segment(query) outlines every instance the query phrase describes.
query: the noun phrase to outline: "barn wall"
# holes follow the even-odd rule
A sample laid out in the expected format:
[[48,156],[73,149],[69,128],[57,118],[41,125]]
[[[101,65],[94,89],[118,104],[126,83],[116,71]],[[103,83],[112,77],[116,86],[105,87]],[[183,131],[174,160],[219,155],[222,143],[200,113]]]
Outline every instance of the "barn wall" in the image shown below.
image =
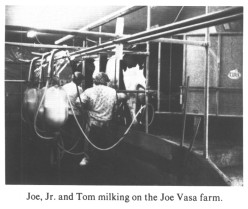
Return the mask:
[[[243,112],[243,95],[242,91],[243,79],[243,36],[239,34],[217,34],[211,35],[210,42],[209,61],[210,79],[209,83],[210,87],[210,106],[209,112],[213,115],[236,116],[242,116]],[[187,113],[196,113],[203,114],[204,110],[204,90],[205,68],[205,49],[203,48],[192,46],[186,46],[185,65],[185,74],[184,80],[188,75],[190,77]],[[204,35],[187,35],[186,40],[204,41]]]

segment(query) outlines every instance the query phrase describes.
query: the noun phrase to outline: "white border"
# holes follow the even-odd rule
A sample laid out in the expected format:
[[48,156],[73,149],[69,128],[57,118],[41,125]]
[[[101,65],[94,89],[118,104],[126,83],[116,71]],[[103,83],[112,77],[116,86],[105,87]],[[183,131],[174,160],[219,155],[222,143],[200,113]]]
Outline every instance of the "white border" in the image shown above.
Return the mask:
[[[243,71],[244,75],[243,79],[244,83],[244,135],[243,139],[244,143],[244,187],[186,187],[176,186],[172,187],[168,186],[27,186],[5,185],[5,146],[4,123],[4,81],[1,82],[1,112],[1,132],[0,169],[0,192],[1,207],[4,208],[23,208],[22,207],[35,209],[42,208],[87,208],[119,208],[143,208],[192,208],[190,209],[198,208],[219,208],[247,208],[247,200],[248,196],[247,185],[247,141],[247,115],[247,98],[246,94],[247,84],[246,80],[247,76],[247,40],[245,39],[247,32],[247,15],[248,13],[246,0],[225,1],[221,0],[195,1],[184,1],[178,2],[169,0],[150,1],[146,0],[118,1],[96,1],[87,4],[100,5],[125,5],[129,4],[138,5],[156,5],[175,6],[181,3],[185,6],[187,5],[204,6],[208,3],[208,5],[225,6],[244,6],[244,66]],[[137,194],[143,196],[148,193],[159,196],[163,193],[170,195],[176,195],[176,193],[183,193],[187,195],[194,195],[198,196],[202,193],[209,195],[218,195],[222,197],[223,202],[191,202],[193,201],[185,202],[178,201],[168,202],[148,202],[144,201],[140,202],[128,202],[130,203],[111,201],[106,202],[92,201],[52,201],[48,202],[42,201],[26,201],[25,198],[28,192],[42,195],[48,192],[55,194],[53,195],[63,194],[67,194],[79,192],[86,194],[104,194],[108,192],[123,194],[127,194],[130,196]],[[83,1],[49,1],[45,0],[34,3],[34,1],[28,1],[8,0],[0,3],[1,25],[1,42],[2,46],[0,50],[0,56],[2,59],[0,71],[1,75],[0,77],[4,79],[4,41],[5,10],[4,6],[14,4],[46,4],[50,5],[63,4],[85,4]]]

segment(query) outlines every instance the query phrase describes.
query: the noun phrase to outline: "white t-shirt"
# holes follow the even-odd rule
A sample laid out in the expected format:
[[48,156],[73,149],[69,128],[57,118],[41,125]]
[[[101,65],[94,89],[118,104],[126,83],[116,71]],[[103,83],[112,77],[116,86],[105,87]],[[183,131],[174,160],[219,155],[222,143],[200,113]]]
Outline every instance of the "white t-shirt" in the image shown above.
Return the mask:
[[[78,95],[77,88],[76,84],[72,81],[73,82],[68,83],[63,86],[63,88],[66,92],[68,96],[68,97],[70,100],[73,107],[74,113],[77,115],[81,114],[80,113],[78,109],[75,104],[76,104],[76,102]],[[78,87],[79,93],[80,95],[83,91],[83,90],[79,85]],[[72,111],[69,104],[69,114],[72,114]]]

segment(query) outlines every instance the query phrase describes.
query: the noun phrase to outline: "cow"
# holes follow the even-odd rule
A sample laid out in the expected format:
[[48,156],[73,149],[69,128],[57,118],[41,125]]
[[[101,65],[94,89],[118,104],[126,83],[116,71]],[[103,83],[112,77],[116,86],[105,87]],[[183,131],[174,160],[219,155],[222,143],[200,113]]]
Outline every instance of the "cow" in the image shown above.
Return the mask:
[[[110,86],[114,88],[118,88],[121,90],[144,90],[146,85],[146,79],[144,75],[144,59],[140,59],[140,57],[136,55],[126,54],[123,58],[120,63],[120,67],[116,69],[116,60],[115,56],[110,57],[108,60],[106,67],[106,73],[109,77],[110,81]],[[127,99],[127,104],[130,112],[131,118],[131,120],[134,120],[134,125],[137,125],[138,123],[137,119],[135,117],[137,111],[140,105],[144,105],[145,101],[145,94],[143,93],[127,93],[128,101]]]
[[[109,86],[116,89],[125,90],[144,90],[146,85],[146,79],[144,75],[144,58],[139,55],[125,54],[123,58],[120,62],[120,66],[118,69],[116,66],[117,64],[115,56],[111,56],[108,60],[105,67],[105,72],[108,76],[110,80]],[[70,66],[69,60],[65,59],[57,61],[54,66],[54,78],[58,77],[60,82],[65,82],[69,79],[73,69],[78,71],[82,70],[82,64],[81,60],[75,60],[75,62],[71,62],[74,66]],[[136,113],[141,105],[144,105],[145,101],[145,93],[127,93],[127,103],[125,107],[126,114],[127,118],[126,124],[131,122],[134,118],[134,124],[138,124],[138,122],[135,118]],[[93,74],[100,71],[104,71],[104,69],[100,69],[100,61],[98,57],[94,59],[86,59],[85,62],[85,86],[84,84],[85,89],[91,87],[93,84],[92,78]],[[57,53],[57,57],[65,56],[66,58],[67,54],[65,51],[61,51]]]

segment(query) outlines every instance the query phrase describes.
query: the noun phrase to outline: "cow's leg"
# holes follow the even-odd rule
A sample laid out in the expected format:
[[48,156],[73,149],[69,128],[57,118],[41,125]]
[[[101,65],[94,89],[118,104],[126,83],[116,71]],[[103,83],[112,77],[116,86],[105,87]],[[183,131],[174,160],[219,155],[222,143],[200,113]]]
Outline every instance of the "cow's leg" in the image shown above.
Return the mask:
[[128,106],[130,110],[132,120],[134,120],[133,124],[136,125],[138,124],[137,118],[135,118],[136,112],[136,106],[137,106],[136,102],[136,98],[135,94],[130,94],[129,98],[127,102]]

